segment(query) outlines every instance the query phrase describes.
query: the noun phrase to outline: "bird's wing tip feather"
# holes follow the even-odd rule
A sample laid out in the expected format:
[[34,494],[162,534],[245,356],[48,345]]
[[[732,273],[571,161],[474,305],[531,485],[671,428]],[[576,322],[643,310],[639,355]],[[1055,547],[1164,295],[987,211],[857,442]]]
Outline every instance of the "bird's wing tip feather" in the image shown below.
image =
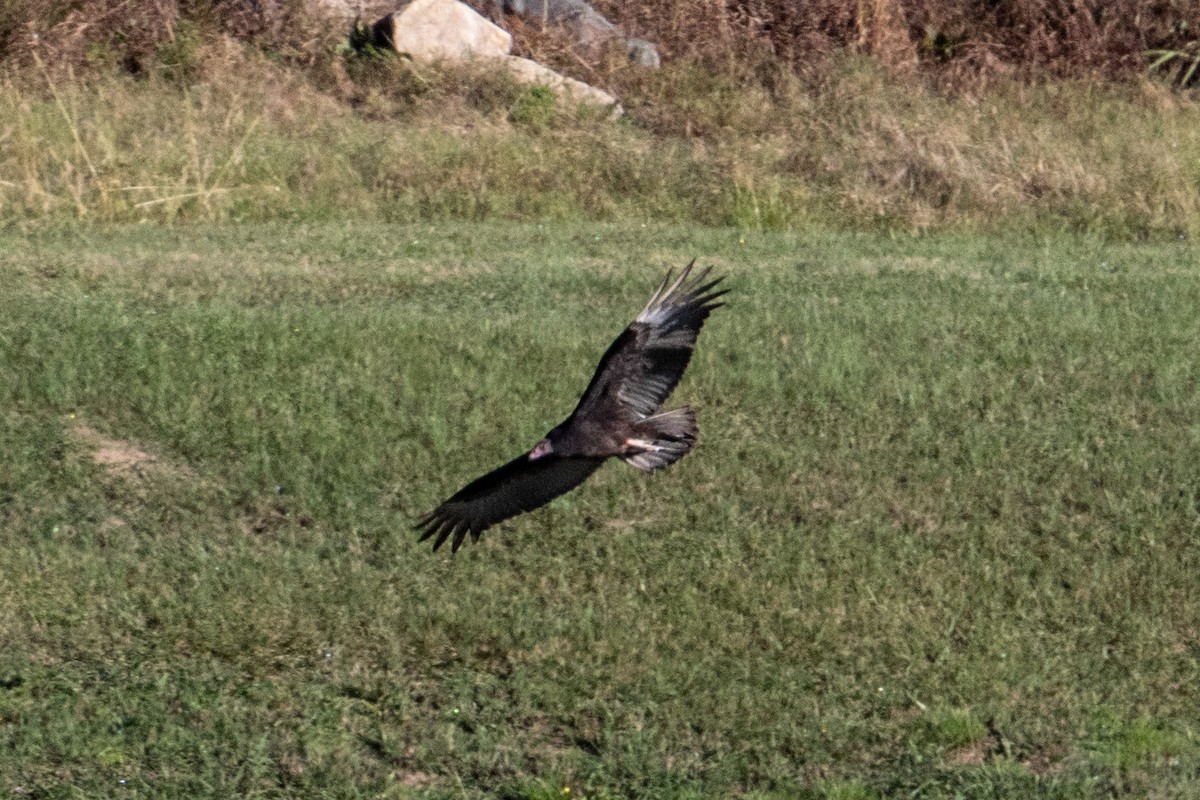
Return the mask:
[[[466,523],[462,520],[457,521],[443,512],[443,506],[423,516],[413,525],[413,529],[421,531],[418,542],[423,542],[429,539],[433,538],[432,550],[437,551],[458,528]],[[457,550],[457,546],[452,541],[452,551]]]

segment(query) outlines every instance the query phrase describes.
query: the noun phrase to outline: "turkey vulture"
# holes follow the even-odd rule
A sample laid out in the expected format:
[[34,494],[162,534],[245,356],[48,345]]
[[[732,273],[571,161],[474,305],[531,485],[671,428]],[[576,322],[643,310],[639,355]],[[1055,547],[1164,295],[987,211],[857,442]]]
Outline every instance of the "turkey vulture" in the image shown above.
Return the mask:
[[415,525],[421,531],[420,542],[432,537],[435,551],[449,538],[455,553],[469,531],[475,540],[491,525],[539,507],[583,482],[608,458],[617,457],[641,471],[653,472],[669,465],[685,455],[695,443],[697,431],[693,410],[687,407],[660,413],[659,409],[681,379],[702,325],[726,290],[714,290],[723,278],[707,281],[710,267],[692,276],[693,260],[674,281],[670,270],[641,313],[608,348],[574,411],[528,452],[466,485]]

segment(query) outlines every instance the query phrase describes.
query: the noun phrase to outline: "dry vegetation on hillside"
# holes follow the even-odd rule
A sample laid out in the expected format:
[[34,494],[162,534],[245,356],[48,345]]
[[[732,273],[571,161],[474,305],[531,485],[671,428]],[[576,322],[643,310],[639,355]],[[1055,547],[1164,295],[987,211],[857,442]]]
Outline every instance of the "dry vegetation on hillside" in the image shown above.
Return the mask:
[[[620,52],[581,51],[564,32],[506,17],[518,50],[618,94],[631,124],[610,125],[559,107],[484,68],[435,68],[347,52],[345,24],[315,18],[301,1],[193,0],[129,3],[95,0],[0,0],[0,111],[15,119],[0,160],[0,223],[70,216],[102,221],[356,217],[654,220],[769,228],[846,227],[1046,226],[1121,236],[1200,234],[1200,111],[1177,79],[1147,80],[1147,52],[1163,48],[1180,54],[1168,67],[1182,70],[1195,63],[1200,4],[1188,1],[944,0],[812,0],[663,0],[648,4],[594,3],[629,33],[655,41],[664,57],[664,69],[649,72],[629,65]],[[492,0],[471,0],[486,11]]]
[[[762,49],[797,66],[810,65],[831,53],[844,50],[867,54],[891,69],[921,68],[938,79],[956,81],[972,76],[1014,72],[1027,78],[1046,72],[1061,77],[1126,78],[1144,71],[1147,51],[1160,48],[1195,54],[1200,26],[1200,5],[1192,0],[860,0],[701,0],[663,0],[634,4],[608,0],[595,0],[594,6],[629,32],[653,40],[668,58],[744,57]],[[179,25],[220,33],[270,49],[291,60],[313,62],[326,57],[327,30],[301,0],[165,0],[151,4],[99,0],[4,0],[0,5],[0,58],[19,58],[38,48],[65,59],[85,60],[98,49],[109,48],[134,73],[179,42]],[[481,11],[495,15],[492,0],[470,0]],[[528,25],[516,24],[518,38],[538,35]]]
[[696,3],[689,0],[661,0],[655,3],[635,4],[598,0],[597,5],[631,28],[644,32],[676,53],[730,49],[744,43],[764,43],[774,53],[796,64],[811,62],[812,56],[846,48],[868,54],[892,68],[907,68],[918,63],[940,77],[960,80],[970,74],[1017,71],[1029,77],[1044,69],[1060,76],[1128,77],[1144,69],[1144,51],[1154,48],[1185,49],[1195,43],[1188,33],[1198,31],[1200,6],[1186,0],[861,0],[726,0]]

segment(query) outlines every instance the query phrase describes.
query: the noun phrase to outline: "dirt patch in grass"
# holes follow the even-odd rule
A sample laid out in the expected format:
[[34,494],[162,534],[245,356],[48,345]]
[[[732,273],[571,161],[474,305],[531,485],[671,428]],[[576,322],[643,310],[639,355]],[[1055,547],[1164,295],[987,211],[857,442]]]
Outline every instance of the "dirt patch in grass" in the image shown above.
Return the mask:
[[989,754],[995,750],[995,743],[992,737],[987,738],[952,750],[946,755],[946,762],[952,766],[979,766],[985,764],[988,759]]
[[1034,775],[1039,776],[1053,775],[1062,772],[1064,768],[1064,759],[1067,754],[1062,748],[1049,748],[1045,749],[1035,749],[1021,761],[1022,765]]
[[106,436],[82,421],[74,421],[68,431],[70,438],[90,451],[94,463],[105,468],[111,477],[142,480],[159,477],[176,478],[196,478],[194,471],[186,465],[175,463],[160,457],[127,440],[116,439]]

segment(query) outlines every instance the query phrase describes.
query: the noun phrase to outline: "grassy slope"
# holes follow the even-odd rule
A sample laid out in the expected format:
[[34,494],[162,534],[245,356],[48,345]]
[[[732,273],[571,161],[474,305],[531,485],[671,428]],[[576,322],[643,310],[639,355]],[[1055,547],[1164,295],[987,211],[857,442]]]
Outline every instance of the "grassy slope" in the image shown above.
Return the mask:
[[410,67],[407,62],[326,58],[326,78],[283,70],[260,57],[233,48],[210,56],[194,84],[93,75],[89,83],[34,73],[0,79],[0,160],[0,227],[84,218],[94,222],[180,221],[485,220],[695,223],[775,230],[1065,230],[1115,238],[1200,236],[1200,105],[1155,86],[1054,83],[1033,87],[1004,82],[980,96],[945,96],[916,79],[891,77],[868,62],[845,57],[808,83],[773,65],[730,64],[720,71],[678,62],[652,74],[627,75],[617,89],[630,114],[619,123],[543,103],[537,94],[487,72]]
[[[1105,245],[1086,239],[898,239],[602,226],[280,226],[68,229],[0,240],[0,791],[102,796],[127,788],[158,796],[484,796],[503,788],[519,796],[668,797],[807,791],[816,796],[1090,797],[1100,793],[1179,798],[1200,793],[1200,582],[1200,399],[1197,252],[1183,245]],[[610,465],[580,491],[498,530],[452,559],[415,544],[407,522],[464,481],[529,444],[568,410],[606,344],[638,308],[662,269],[697,255],[730,273],[735,295],[712,320],[676,400],[699,408],[703,444],[680,465],[650,480]],[[81,425],[157,456],[126,467],[98,465]]]

